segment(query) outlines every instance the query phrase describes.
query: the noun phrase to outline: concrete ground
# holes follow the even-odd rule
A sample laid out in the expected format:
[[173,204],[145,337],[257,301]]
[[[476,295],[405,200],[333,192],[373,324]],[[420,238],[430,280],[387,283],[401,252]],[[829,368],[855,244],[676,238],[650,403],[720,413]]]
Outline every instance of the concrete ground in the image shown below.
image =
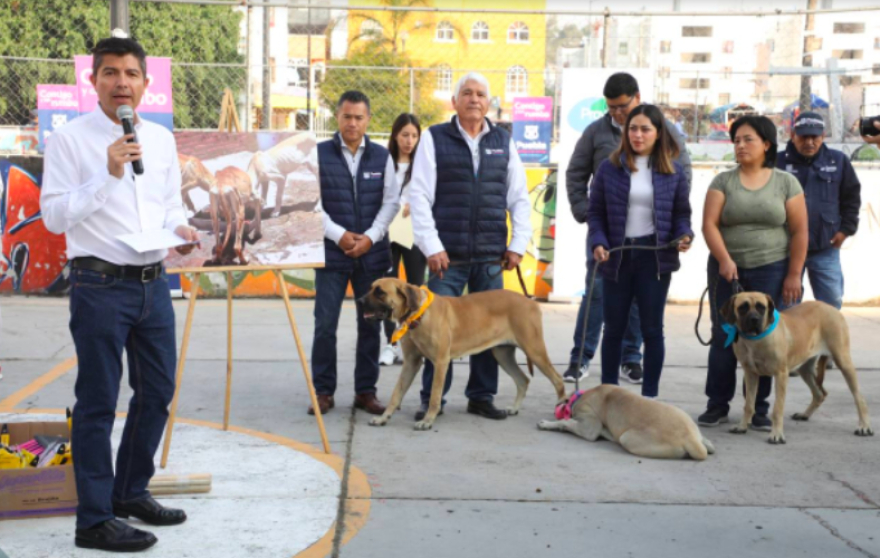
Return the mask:
[[[832,370],[826,379],[827,401],[807,424],[786,420],[787,445],[767,445],[767,433],[729,434],[726,428],[702,429],[718,449],[705,463],[641,459],[608,442],[591,443],[566,434],[537,431],[536,422],[552,417],[554,398],[550,383],[538,374],[519,416],[496,422],[466,414],[464,394],[466,363],[456,364],[456,377],[446,410],[430,432],[412,431],[412,415],[418,407],[417,385],[405,398],[402,409],[385,428],[370,427],[366,413],[351,411],[355,336],[353,303],[346,303],[339,335],[339,385],[336,408],[325,417],[330,442],[339,459],[336,529],[300,556],[383,557],[524,557],[562,555],[616,557],[763,556],[880,557],[880,437],[857,438],[854,403],[840,374]],[[314,419],[304,412],[309,401],[281,300],[240,300],[234,304],[234,374],[231,419],[232,425],[321,447]],[[62,408],[72,404],[75,372],[58,372],[74,353],[68,330],[66,299],[2,298],[0,412]],[[222,423],[225,382],[226,301],[203,300],[197,306],[178,416],[196,421]],[[693,335],[696,306],[670,306],[667,311],[667,354],[659,398],[696,416],[703,410],[707,352]],[[860,384],[870,408],[880,413],[880,308],[846,308]],[[544,304],[544,330],[549,352],[560,372],[566,367],[577,306]],[[295,311],[307,355],[312,341],[312,301],[295,301]],[[804,383],[794,378],[789,387],[786,416],[807,406],[810,396]],[[0,522],[0,549],[11,550],[6,540],[24,535],[22,522]],[[387,402],[400,367],[383,367],[378,396]],[[497,404],[506,405],[513,399],[513,383],[502,373]],[[292,545],[287,553],[253,550],[251,556],[292,556],[299,550]],[[351,486],[353,472],[365,473],[370,489]],[[738,394],[732,405],[731,420],[739,419],[743,399]],[[180,338],[187,302],[176,302]],[[598,384],[598,357],[584,386]],[[150,555],[172,556],[159,542]],[[130,392],[124,387],[118,410],[124,411]],[[45,376],[55,366],[57,379]],[[175,461],[176,437],[170,460]]]

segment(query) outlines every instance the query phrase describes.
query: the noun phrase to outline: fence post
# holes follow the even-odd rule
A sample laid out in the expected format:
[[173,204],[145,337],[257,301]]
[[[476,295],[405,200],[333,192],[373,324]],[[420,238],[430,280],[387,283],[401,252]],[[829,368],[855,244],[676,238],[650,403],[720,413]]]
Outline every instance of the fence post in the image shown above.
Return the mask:
[[128,34],[130,32],[129,25],[129,0],[110,0],[110,25],[111,31],[118,28]]
[[409,112],[414,115],[414,98],[415,94],[414,85],[414,69],[410,67],[410,93]]

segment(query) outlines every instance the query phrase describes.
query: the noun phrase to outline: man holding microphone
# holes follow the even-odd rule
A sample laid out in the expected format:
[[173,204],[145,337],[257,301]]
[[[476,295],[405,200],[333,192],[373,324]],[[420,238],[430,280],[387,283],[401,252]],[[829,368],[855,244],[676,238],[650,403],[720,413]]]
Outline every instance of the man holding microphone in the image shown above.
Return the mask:
[[[124,134],[117,110],[136,110],[148,84],[145,53],[135,40],[114,37],[99,41],[93,52],[92,82],[99,99],[99,107],[55,132],[47,144],[41,200],[42,217],[49,232],[66,235],[70,263],[70,327],[79,363],[71,440],[76,452],[74,467],[78,497],[75,544],[80,547],[122,552],[144,550],[158,542],[155,536],[115,519],[134,517],[152,525],[175,525],[187,519],[183,511],[163,507],[151,497],[146,487],[154,472],[153,458],[163,432],[175,386],[176,349],[175,324],[168,283],[163,269],[164,249],[139,253],[117,239],[120,235],[168,229],[190,243],[176,248],[182,255],[190,252],[199,235],[187,223],[180,196],[181,177],[174,138],[165,128],[134,116],[134,134]],[[132,396],[114,470],[110,439],[121,381],[123,348],[127,357]]]

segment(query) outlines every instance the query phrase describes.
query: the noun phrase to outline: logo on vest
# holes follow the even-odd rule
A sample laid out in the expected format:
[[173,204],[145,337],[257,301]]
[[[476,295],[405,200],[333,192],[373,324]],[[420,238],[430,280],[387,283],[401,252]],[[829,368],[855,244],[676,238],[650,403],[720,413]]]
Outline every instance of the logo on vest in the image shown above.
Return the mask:
[[376,179],[380,179],[383,178],[384,173],[380,172],[364,172],[362,177],[366,180]]
[[819,170],[822,172],[836,172],[838,167],[834,166],[824,166],[826,167],[821,167]]
[[488,155],[503,155],[505,150],[501,149],[492,149],[488,148],[486,149],[485,150],[485,154]]

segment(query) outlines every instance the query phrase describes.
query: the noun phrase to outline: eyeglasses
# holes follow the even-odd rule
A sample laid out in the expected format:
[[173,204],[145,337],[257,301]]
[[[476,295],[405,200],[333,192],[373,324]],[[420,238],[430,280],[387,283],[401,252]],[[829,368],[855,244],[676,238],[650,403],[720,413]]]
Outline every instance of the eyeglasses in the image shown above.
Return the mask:
[[607,109],[609,113],[623,113],[632,103],[635,97],[631,97],[627,102],[621,105],[607,105]]

